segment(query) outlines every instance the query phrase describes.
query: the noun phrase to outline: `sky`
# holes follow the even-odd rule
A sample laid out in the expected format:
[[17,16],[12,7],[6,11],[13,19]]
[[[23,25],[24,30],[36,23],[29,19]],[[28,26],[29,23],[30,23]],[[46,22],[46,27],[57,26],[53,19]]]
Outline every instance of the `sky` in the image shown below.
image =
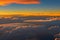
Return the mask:
[[29,15],[40,15],[38,16],[43,15],[53,15],[51,16],[55,15],[59,15],[60,17],[60,0],[0,0],[0,15],[22,15],[26,16]]

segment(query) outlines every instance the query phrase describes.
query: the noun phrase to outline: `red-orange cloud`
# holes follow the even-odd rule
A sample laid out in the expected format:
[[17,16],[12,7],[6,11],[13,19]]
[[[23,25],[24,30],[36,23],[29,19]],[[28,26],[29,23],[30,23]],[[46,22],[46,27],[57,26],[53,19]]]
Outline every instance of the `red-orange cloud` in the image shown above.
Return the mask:
[[40,3],[39,0],[0,0],[0,5],[5,5],[14,3],[19,4],[39,4]]

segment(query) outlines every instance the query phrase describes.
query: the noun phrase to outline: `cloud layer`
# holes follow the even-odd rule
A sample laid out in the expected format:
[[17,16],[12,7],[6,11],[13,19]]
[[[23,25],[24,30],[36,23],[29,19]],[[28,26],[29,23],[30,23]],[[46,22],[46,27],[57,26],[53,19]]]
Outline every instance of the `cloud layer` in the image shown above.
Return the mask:
[[40,3],[39,0],[0,0],[0,5],[5,5],[14,3],[19,4],[39,4]]

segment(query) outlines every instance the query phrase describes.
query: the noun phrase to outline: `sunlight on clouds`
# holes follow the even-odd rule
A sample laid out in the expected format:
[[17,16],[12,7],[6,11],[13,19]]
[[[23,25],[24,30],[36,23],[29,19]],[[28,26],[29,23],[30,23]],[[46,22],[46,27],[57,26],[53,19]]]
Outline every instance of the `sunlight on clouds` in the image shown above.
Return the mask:
[[39,0],[0,0],[0,5],[3,6],[5,5],[14,3],[19,4],[39,4],[40,3]]

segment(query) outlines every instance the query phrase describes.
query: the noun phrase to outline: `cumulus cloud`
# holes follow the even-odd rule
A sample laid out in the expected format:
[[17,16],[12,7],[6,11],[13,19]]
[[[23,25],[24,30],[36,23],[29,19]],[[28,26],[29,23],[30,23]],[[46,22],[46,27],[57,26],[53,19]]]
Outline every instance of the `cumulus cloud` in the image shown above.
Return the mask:
[[19,4],[39,4],[40,3],[39,0],[0,0],[0,5],[5,5],[14,3]]

